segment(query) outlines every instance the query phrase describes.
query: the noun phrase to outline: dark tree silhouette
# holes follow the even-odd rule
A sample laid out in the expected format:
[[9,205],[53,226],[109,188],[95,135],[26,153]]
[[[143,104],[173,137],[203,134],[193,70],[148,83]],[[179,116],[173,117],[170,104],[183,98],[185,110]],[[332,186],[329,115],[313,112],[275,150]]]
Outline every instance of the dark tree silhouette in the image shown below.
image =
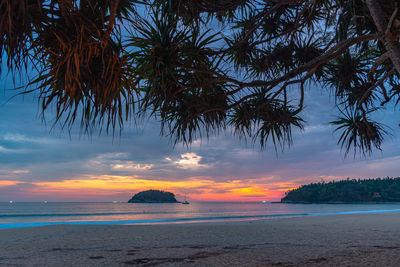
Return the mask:
[[376,179],[367,179],[363,180],[349,179],[345,180],[319,183],[312,183],[287,192],[286,196],[282,200],[282,202],[291,203],[316,203],[339,202],[400,202],[400,178],[378,178]]
[[132,203],[177,203],[179,202],[175,199],[175,195],[173,194],[174,193],[157,190],[146,190],[148,191],[143,191],[136,194],[127,202]]
[[400,46],[399,42],[400,22],[399,1],[357,0],[126,0],[102,0],[98,1],[80,0],[0,0],[0,58],[14,75],[33,66],[37,75],[31,78],[26,91],[39,90],[43,111],[55,104],[57,113],[56,120],[70,127],[78,118],[86,131],[97,125],[105,125],[113,130],[129,119],[144,115],[155,117],[160,120],[163,134],[172,135],[175,141],[190,142],[199,135],[212,133],[226,127],[232,128],[235,134],[260,141],[262,147],[270,139],[276,147],[290,146],[292,128],[303,128],[304,122],[302,116],[305,87],[312,85],[321,88],[329,88],[333,91],[343,116],[333,122],[342,133],[339,142],[347,154],[352,148],[354,152],[369,153],[374,148],[380,149],[386,131],[381,124],[372,120],[370,115],[388,104],[399,102]]

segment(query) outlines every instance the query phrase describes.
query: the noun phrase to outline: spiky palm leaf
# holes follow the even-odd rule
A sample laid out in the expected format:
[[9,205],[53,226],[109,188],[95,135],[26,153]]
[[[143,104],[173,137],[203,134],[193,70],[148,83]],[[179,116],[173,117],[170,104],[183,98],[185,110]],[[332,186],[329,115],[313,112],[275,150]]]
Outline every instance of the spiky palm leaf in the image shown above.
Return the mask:
[[[147,113],[160,119],[166,134],[172,134],[179,140],[190,142],[197,133],[207,133],[224,128],[227,120],[234,127],[236,134],[260,138],[263,147],[270,138],[278,147],[291,142],[291,128],[302,128],[303,122],[299,115],[304,106],[304,87],[317,81],[319,85],[333,89],[337,101],[345,109],[373,110],[377,106],[399,99],[399,67],[395,58],[388,58],[387,40],[398,40],[400,12],[396,13],[397,1],[376,1],[376,8],[382,9],[383,21],[389,26],[384,36],[378,28],[367,1],[360,0],[276,1],[244,0],[101,0],[97,1],[83,0],[0,0],[0,58],[7,60],[7,68],[14,70],[28,62],[40,74],[29,85],[40,90],[43,110],[55,103],[58,120],[70,125],[81,115],[82,127],[104,122],[113,129],[124,122],[128,117]],[[349,149],[347,142],[363,151],[380,146],[383,132],[380,125],[366,119],[367,112],[360,118],[353,114],[340,122],[351,129],[339,139],[343,147]],[[131,32],[124,32],[124,26],[130,26]],[[139,112],[132,109],[139,106]]]
[[0,0],[0,74],[1,71],[3,55],[6,54],[7,66],[11,71],[22,66],[26,66],[28,55],[34,32],[34,24],[41,24],[45,18],[42,7],[42,1],[38,0]]
[[128,45],[133,51],[130,56],[135,60],[135,71],[141,75],[136,82],[139,86],[143,97],[140,103],[141,111],[148,111],[152,114],[160,116],[163,130],[167,128],[175,142],[182,141],[189,144],[195,135],[204,127],[208,130],[218,128],[224,123],[228,100],[223,84],[212,75],[213,64],[209,45],[218,41],[213,34],[207,32],[201,33],[188,27],[180,27],[175,18],[155,11],[152,16],[152,22],[144,21],[137,23],[133,29],[137,37],[130,39]]
[[364,155],[372,152],[373,147],[380,150],[384,135],[389,133],[384,129],[384,125],[371,120],[367,115],[377,110],[375,109],[370,109],[363,114],[359,109],[353,108],[341,112],[342,116],[330,123],[337,126],[336,131],[343,131],[338,142],[345,151],[345,156],[349,153],[352,147],[354,152],[354,156],[356,155],[358,150]]
[[[279,146],[282,150],[286,145],[290,146],[292,143],[292,128],[303,129],[304,120],[298,116],[298,112],[294,107],[287,104],[281,100],[271,98],[271,95],[267,95],[266,97],[256,98],[246,102],[236,108],[234,112],[230,117],[229,123],[234,129],[239,136],[246,135],[253,138],[254,141],[259,140],[261,147],[265,147],[270,140],[275,148],[276,151]],[[255,128],[255,133],[253,136],[253,131]]]
[[133,80],[135,74],[127,58],[124,54],[118,31],[114,27],[116,18],[123,16],[120,12],[125,12],[127,7],[114,6],[120,2],[105,1],[94,2],[84,0],[79,3],[63,1],[59,9],[54,10],[55,17],[39,31],[33,47],[36,59],[43,64],[39,77],[30,83],[39,87],[42,101],[42,107],[45,111],[50,104],[56,103],[57,120],[62,119],[71,126],[80,112],[82,126],[87,129],[96,122],[105,122],[108,127],[115,129],[116,125],[121,125],[133,107],[135,86]]

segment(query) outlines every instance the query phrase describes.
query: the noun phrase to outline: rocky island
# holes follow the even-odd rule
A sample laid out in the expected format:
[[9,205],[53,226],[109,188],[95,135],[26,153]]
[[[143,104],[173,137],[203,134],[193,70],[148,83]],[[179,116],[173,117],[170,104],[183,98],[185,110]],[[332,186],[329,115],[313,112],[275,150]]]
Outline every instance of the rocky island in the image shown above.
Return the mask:
[[148,191],[143,191],[136,194],[127,202],[130,203],[180,203],[175,199],[175,195],[173,193],[164,191],[156,190],[146,190]]

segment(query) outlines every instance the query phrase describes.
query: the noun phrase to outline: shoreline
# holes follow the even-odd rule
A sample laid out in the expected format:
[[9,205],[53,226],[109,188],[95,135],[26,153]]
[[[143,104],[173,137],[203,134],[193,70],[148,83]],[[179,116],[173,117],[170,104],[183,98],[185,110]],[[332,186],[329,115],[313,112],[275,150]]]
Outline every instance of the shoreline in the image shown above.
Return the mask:
[[58,221],[36,222],[24,222],[4,223],[0,223],[0,231],[10,229],[31,228],[48,226],[67,225],[82,225],[91,226],[102,225],[106,226],[119,225],[159,225],[180,224],[203,223],[215,223],[219,222],[224,223],[236,222],[257,221],[270,220],[288,218],[296,218],[307,217],[324,216],[343,215],[366,214],[391,213],[400,212],[400,209],[387,209],[385,210],[377,210],[355,211],[330,212],[318,213],[271,214],[263,215],[226,216],[214,217],[196,217],[174,218],[139,220],[124,220],[102,221]]
[[303,201],[305,202],[300,201],[296,201],[290,202],[292,201],[288,201],[286,202],[269,202],[272,204],[334,204],[356,204],[356,205],[360,204],[360,205],[364,204],[368,205],[379,204],[399,204],[400,202],[400,201],[396,201],[378,202],[361,202],[363,201],[357,202],[345,202],[337,201],[319,202],[309,202]]
[[129,265],[140,266],[334,266],[364,266],[369,264],[373,266],[397,266],[400,261],[400,233],[398,223],[400,219],[400,212],[374,214],[357,214],[326,216],[313,216],[267,220],[231,222],[208,222],[183,224],[135,225],[101,225],[91,226],[63,225],[13,229],[0,230],[0,265],[39,266],[125,266]]

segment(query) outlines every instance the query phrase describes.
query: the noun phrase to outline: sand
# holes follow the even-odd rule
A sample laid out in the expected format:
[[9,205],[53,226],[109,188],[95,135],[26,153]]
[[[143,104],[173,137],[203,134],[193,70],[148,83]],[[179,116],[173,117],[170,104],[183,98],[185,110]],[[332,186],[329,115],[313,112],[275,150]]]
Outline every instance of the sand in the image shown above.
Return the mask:
[[400,266],[400,213],[321,216],[240,222],[181,224],[164,225],[100,226],[78,226],[64,225],[17,229],[0,230],[0,266],[170,266],[345,266]]

